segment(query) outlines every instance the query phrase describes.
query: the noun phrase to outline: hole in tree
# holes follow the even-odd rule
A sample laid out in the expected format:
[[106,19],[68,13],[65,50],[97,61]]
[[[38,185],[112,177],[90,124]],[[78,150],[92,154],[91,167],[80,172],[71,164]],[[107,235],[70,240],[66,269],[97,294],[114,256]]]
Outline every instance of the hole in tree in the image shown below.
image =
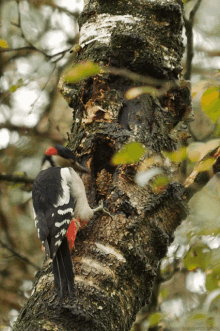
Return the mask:
[[112,145],[111,140],[98,138],[94,145],[94,149],[93,158],[91,166],[94,176],[97,177],[97,173],[98,173],[103,169],[112,174],[115,170],[115,165],[114,167],[111,163],[112,156],[114,155],[114,149]]

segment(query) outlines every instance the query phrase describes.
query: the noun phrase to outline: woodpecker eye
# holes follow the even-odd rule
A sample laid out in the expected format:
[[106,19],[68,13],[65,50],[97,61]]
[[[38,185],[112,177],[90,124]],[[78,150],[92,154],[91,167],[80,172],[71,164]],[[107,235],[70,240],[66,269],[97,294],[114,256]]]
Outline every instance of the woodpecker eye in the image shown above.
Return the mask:
[[58,155],[58,152],[56,148],[55,147],[51,147],[47,149],[45,153],[47,156]]

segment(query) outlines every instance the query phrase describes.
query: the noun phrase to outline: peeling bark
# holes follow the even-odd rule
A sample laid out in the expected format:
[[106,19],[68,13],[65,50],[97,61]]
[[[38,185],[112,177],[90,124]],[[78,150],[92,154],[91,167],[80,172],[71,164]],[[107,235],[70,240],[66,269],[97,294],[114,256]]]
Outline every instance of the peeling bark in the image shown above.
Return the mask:
[[[61,303],[53,286],[52,267],[50,260],[45,262],[42,270],[37,274],[34,292],[21,312],[14,330],[83,330],[98,331],[129,330],[139,309],[150,300],[153,283],[159,261],[165,256],[167,249],[173,238],[173,232],[186,215],[186,205],[183,188],[179,183],[173,182],[160,194],[155,194],[149,186],[142,188],[137,186],[134,181],[137,165],[126,165],[115,167],[110,162],[112,155],[122,147],[124,143],[135,141],[141,142],[152,154],[159,153],[163,150],[171,151],[176,148],[179,136],[174,134],[176,125],[186,117],[190,111],[190,91],[185,83],[179,83],[177,79],[180,72],[180,61],[183,53],[182,34],[182,0],[158,0],[100,1],[91,0],[80,18],[81,35],[80,39],[82,48],[77,61],[89,59],[103,65],[126,68],[134,72],[157,79],[176,82],[164,96],[157,99],[150,95],[143,95],[131,101],[125,100],[123,96],[127,89],[138,84],[127,78],[105,73],[76,84],[66,84],[62,78],[59,84],[61,92],[73,110],[73,123],[69,145],[91,169],[91,175],[84,175],[83,179],[86,186],[90,205],[96,205],[100,199],[104,200],[105,207],[114,215],[113,221],[110,217],[99,215],[90,222],[87,227],[79,232],[72,256],[75,268],[75,297],[71,300],[67,298]],[[173,172],[171,165],[166,165],[166,173]]]

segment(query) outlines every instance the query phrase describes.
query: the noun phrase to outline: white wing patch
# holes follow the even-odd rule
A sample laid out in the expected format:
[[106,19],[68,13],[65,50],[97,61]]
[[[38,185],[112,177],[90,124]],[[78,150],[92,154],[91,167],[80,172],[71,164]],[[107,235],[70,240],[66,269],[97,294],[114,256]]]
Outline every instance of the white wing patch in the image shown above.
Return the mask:
[[38,219],[36,218],[36,214],[34,209],[33,207],[33,212],[35,221],[35,225],[36,229],[38,225]]
[[61,197],[60,195],[56,204],[54,204],[55,209],[56,208],[65,204],[68,204],[70,200],[70,188],[68,184],[68,179],[70,175],[69,170],[68,168],[63,168],[60,170],[61,174],[62,182],[61,182],[63,193]]
[[63,241],[59,240],[57,241],[56,241],[55,245],[58,246],[60,246],[62,242]]
[[66,219],[61,222],[56,222],[55,225],[56,227],[60,227],[66,223],[69,224],[70,222],[70,220],[68,219]]
[[55,235],[55,238],[59,238],[59,236],[64,236],[66,233],[66,229],[61,229],[61,231]]
[[73,209],[74,208],[68,208],[64,210],[58,210],[58,214],[61,215],[63,215],[70,212],[72,215]]

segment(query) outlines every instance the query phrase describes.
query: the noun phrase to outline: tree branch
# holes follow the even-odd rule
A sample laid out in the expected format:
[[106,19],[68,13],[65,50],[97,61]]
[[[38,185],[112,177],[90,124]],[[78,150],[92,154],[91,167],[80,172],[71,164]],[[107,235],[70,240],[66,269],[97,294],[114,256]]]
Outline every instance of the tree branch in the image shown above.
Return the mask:
[[189,15],[189,19],[186,18],[185,15],[183,16],[185,24],[186,33],[187,41],[187,50],[186,67],[186,71],[184,75],[184,79],[189,80],[190,80],[191,76],[192,66],[192,60],[194,55],[193,46],[193,28],[195,15],[202,1],[203,0],[197,0],[197,1],[194,7],[191,11]]
[[33,50],[38,52],[44,55],[46,59],[50,60],[60,55],[60,57],[56,60],[53,62],[58,62],[59,60],[63,58],[63,57],[71,48],[70,46],[69,48],[52,55],[49,55],[42,50],[34,46],[33,43],[28,40],[23,30],[22,26],[20,8],[20,0],[16,0],[17,4],[18,12],[18,23],[12,23],[12,24],[20,29],[21,33],[21,35],[29,46],[27,46],[16,48],[8,48],[0,49],[0,51],[1,53],[6,52],[21,51],[26,50]]
[[12,253],[17,257],[23,260],[27,263],[34,267],[37,271],[38,269],[39,271],[40,267],[33,263],[27,258],[17,252],[6,244],[4,243],[0,240],[0,244],[1,244],[3,248],[5,248]]
[[103,68],[104,72],[120,76],[127,78],[135,82],[138,82],[152,86],[163,86],[168,83],[169,83],[169,88],[176,86],[177,86],[177,82],[173,82],[162,79],[153,78],[149,76],[144,76],[124,68],[123,69],[114,67],[105,67]]
[[9,174],[4,174],[0,173],[0,181],[7,181],[17,183],[19,183],[32,184],[34,181],[35,180],[31,178],[27,178],[26,176],[21,176]]
[[46,82],[40,92],[38,96],[34,102],[33,103],[30,111],[29,114],[31,114],[33,110],[35,105],[39,99],[42,94],[42,93],[46,88],[46,87],[50,80],[53,74],[56,69],[56,63],[54,63],[54,66],[51,72],[51,73],[48,78]]
[[25,47],[13,48],[8,48],[0,49],[0,53],[7,52],[19,51],[28,50],[36,50],[36,48],[34,48],[31,46],[23,46]]

